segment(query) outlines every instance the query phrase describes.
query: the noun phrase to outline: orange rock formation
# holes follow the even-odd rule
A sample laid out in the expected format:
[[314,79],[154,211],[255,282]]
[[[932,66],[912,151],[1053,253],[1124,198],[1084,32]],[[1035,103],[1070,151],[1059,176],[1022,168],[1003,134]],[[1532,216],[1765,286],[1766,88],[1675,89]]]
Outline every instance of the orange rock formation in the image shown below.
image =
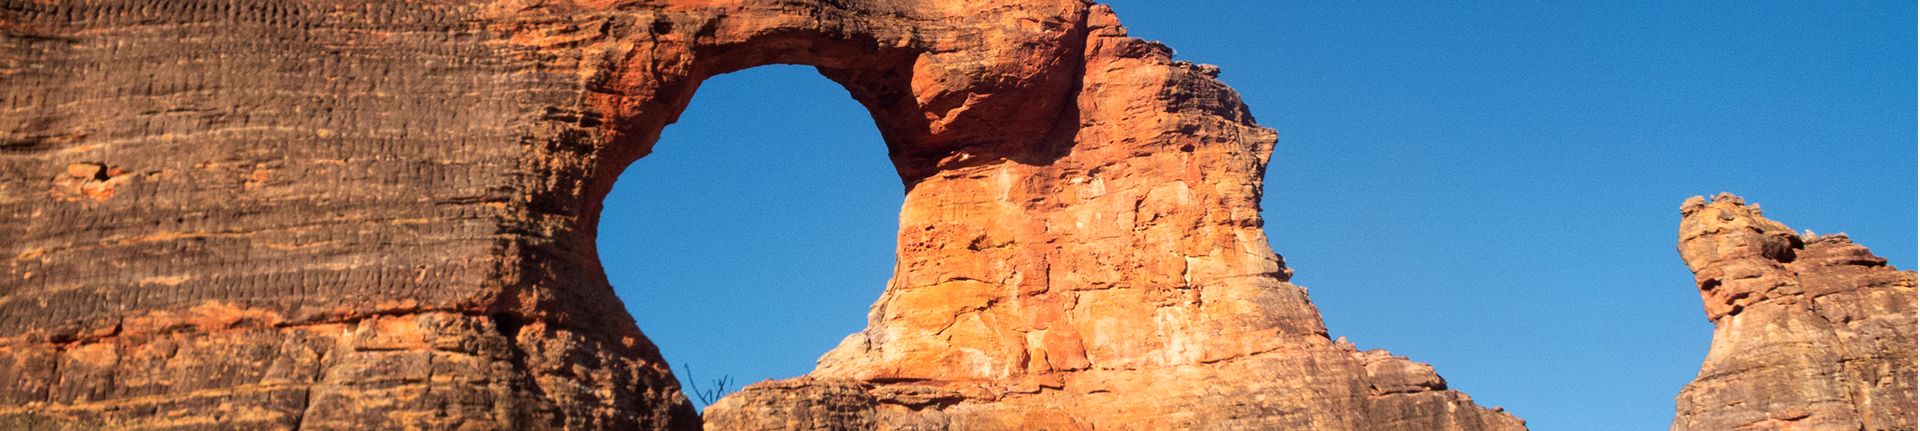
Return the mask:
[[751,386],[709,410],[708,429],[1147,429],[1522,430],[1513,416],[1476,406],[1423,364],[1329,340],[1316,310],[1267,243],[1259,213],[1260,183],[1274,140],[1208,66],[1174,61],[1166,46],[1129,37],[1108,8],[1077,0],[401,1],[277,2],[105,0],[94,2],[15,2],[0,12],[11,49],[0,52],[8,110],[0,114],[0,304],[0,427],[158,429],[694,429],[702,426],[666,368],[607,286],[592,245],[600,201],[624,166],[643,156],[707,77],[766,64],[812,64],[871,111],[906,189],[895,278],[871,312],[869,327],[828,353],[812,376]]
[[1679,393],[1673,430],[1913,430],[1916,426],[1916,306],[1916,273],[1896,269],[1844,235],[1797,234],[1782,224],[1762,217],[1759,209],[1730,194],[1721,194],[1709,202],[1697,196],[1683,204],[1679,252],[1694,274],[1709,319],[1715,323],[1714,340],[1697,378]]

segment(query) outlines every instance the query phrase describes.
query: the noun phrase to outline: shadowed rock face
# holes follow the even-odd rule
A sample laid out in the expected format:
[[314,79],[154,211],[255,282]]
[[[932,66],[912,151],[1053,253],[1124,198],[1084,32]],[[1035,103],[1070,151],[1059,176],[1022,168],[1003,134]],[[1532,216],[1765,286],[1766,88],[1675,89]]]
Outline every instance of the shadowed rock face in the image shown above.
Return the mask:
[[1683,204],[1679,254],[1695,274],[1708,318],[1715,323],[1714,340],[1697,378],[1679,393],[1673,430],[1913,430],[1916,426],[1916,273],[1897,270],[1844,235],[1798,235],[1784,225],[1762,217],[1759,208],[1725,193],[1709,202],[1698,196]]
[[623,168],[644,155],[706,77],[776,62],[815,66],[870,110],[906,188],[896,274],[862,330],[825,355],[811,376],[750,386],[710,408],[709,429],[1139,429],[1522,430],[1522,421],[1451,391],[1429,366],[1328,339],[1316,309],[1265,240],[1257,202],[1275,133],[1257,125],[1214,67],[1173,61],[1166,46],[1128,37],[1108,8],[1076,1],[727,1],[273,2],[104,0],[6,3],[1,8],[0,223],[0,429],[700,429],[702,422],[602,276],[593,240],[601,200]]

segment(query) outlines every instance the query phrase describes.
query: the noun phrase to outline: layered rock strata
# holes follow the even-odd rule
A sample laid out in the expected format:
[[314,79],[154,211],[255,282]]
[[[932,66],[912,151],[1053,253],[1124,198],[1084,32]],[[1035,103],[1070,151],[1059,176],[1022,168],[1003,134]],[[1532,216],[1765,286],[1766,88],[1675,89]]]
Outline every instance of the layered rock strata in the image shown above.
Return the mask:
[[81,2],[9,2],[0,7],[0,87],[0,406],[0,429],[697,429],[702,426],[663,362],[608,287],[593,246],[600,202],[622,169],[645,154],[706,77],[766,64],[811,64],[870,110],[906,190],[896,272],[864,329],[827,354],[810,377],[751,386],[709,410],[709,429],[1168,429],[1521,430],[1521,420],[1474,404],[1423,364],[1329,340],[1317,311],[1266,242],[1259,213],[1260,183],[1274,140],[1208,66],[1175,61],[1166,46],[1128,37],[1108,8],[1075,0],[997,1],[670,0],[666,1],[346,1],[100,0]]
[[1710,202],[1698,196],[1683,204],[1679,252],[1695,276],[1708,318],[1715,324],[1713,342],[1697,378],[1676,397],[1677,413],[1671,430],[1910,430],[1916,429],[1916,328],[1916,273],[1897,270],[1843,234],[1797,234],[1786,226],[1763,217],[1759,209],[1732,195],[1720,194]]

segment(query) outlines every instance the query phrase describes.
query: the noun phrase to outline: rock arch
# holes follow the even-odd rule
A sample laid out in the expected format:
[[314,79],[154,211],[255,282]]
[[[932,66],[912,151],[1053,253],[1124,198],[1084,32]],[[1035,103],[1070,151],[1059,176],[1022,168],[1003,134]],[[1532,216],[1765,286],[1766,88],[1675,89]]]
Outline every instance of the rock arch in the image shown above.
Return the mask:
[[0,164],[0,255],[9,256],[0,288],[0,415],[16,423],[151,428],[337,429],[410,425],[440,429],[693,429],[700,426],[669,372],[608,287],[592,247],[599,203],[622,168],[644,155],[706,77],[767,63],[807,64],[843,86],[872,113],[906,189],[897,272],[862,332],[849,337],[806,378],[756,385],[716,405],[705,425],[721,429],[926,427],[960,429],[1117,428],[1518,429],[1522,422],[1449,390],[1429,366],[1329,340],[1316,311],[1267,243],[1259,214],[1260,180],[1274,141],[1208,66],[1173,61],[1166,46],[1129,37],[1108,8],[1079,1],[502,1],[480,4],[401,2],[278,3],[120,0],[81,4],[22,3],[6,8],[9,103]]
[[[677,123],[666,128],[652,152],[628,167],[605,199],[595,239],[608,279],[650,341],[659,348],[683,384],[711,391],[717,378],[730,376],[732,389],[767,378],[789,378],[810,373],[818,357],[847,335],[865,328],[867,311],[892,276],[904,189],[869,114],[840,87],[809,66],[777,65],[752,68],[707,79]],[[696,408],[706,404],[686,389]]]

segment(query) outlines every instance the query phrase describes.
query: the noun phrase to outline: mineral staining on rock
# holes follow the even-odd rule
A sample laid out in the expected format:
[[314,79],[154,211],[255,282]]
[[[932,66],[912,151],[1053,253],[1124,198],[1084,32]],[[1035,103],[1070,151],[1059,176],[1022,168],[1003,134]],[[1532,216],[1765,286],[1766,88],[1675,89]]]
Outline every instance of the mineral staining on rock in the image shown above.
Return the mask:
[[1697,378],[1679,393],[1672,430],[1914,430],[1916,424],[1916,273],[1896,269],[1844,235],[1797,234],[1782,224],[1762,217],[1759,209],[1730,194],[1721,194],[1710,201],[1698,196],[1683,204],[1678,252],[1695,275],[1707,316],[1716,325],[1712,344]]
[[702,426],[661,359],[608,288],[592,245],[599,203],[623,167],[644,155],[706,77],[772,63],[813,65],[871,111],[906,189],[896,274],[862,330],[828,353],[809,377],[753,385],[711,407],[709,429],[1124,429],[1513,430],[1523,422],[1454,391],[1427,365],[1329,340],[1316,310],[1267,242],[1258,211],[1262,175],[1276,135],[1256,123],[1213,66],[1174,61],[1166,46],[1129,37],[1108,8],[1079,1],[735,1],[263,2],[108,0],[97,2],[19,2],[0,10],[6,110],[0,113],[0,427],[162,429],[697,429]]

